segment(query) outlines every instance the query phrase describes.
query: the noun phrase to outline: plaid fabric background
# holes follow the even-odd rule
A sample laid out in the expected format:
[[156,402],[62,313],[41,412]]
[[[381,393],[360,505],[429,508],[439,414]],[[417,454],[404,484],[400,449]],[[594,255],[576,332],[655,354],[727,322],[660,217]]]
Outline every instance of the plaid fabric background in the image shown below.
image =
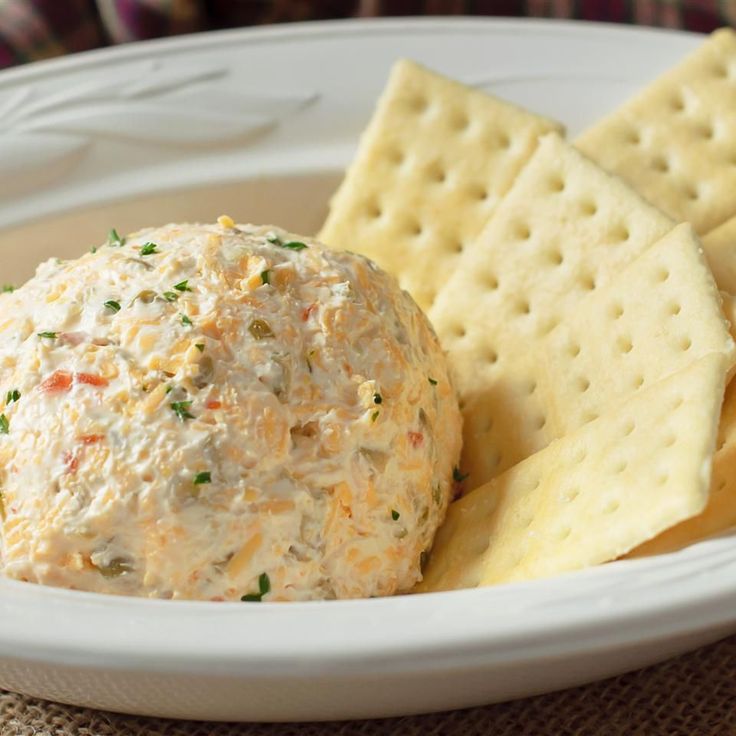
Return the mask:
[[0,67],[121,42],[205,30],[257,24],[359,16],[444,15],[480,15],[557,17],[654,25],[708,32],[720,26],[736,24],[736,0],[0,0]]

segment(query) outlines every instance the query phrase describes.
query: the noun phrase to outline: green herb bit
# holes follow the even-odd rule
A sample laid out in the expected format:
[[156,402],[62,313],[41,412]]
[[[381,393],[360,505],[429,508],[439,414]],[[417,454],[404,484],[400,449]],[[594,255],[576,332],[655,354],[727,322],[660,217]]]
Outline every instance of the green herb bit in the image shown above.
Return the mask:
[[41,332],[37,333],[38,337],[50,339],[56,339],[58,335],[58,333],[57,332],[49,331],[43,331],[45,332]]
[[383,399],[380,393],[374,393],[373,398],[373,400],[374,404],[378,405],[382,404]]
[[195,346],[200,352],[204,352],[205,348],[205,345],[201,343],[196,343]]
[[282,242],[280,238],[276,235],[272,233],[266,237],[267,241],[272,244],[281,246]]
[[267,270],[262,271],[260,275],[261,276],[262,284],[266,285],[271,283],[270,279],[271,277],[271,270],[267,269]]
[[0,414],[0,434],[9,434],[9,421],[5,414]]
[[434,379],[430,377],[428,377],[429,384],[430,383],[432,386],[436,386],[438,384],[437,380]]
[[91,253],[94,254],[97,252],[97,248],[96,246],[92,246],[90,250]]
[[179,295],[174,292],[170,291],[165,291],[162,295],[165,300],[170,303],[175,301],[179,299]]
[[139,256],[146,256],[158,253],[157,248],[157,244],[150,242],[146,242],[141,248],[139,252]]
[[114,558],[106,565],[95,565],[100,573],[107,578],[118,577],[126,573],[133,571],[133,566],[131,562],[122,558]]
[[6,405],[16,402],[20,399],[21,395],[18,389],[14,389],[7,392],[6,397]]
[[380,413],[377,409],[376,411],[373,412],[371,416],[371,422],[373,422],[374,423],[377,419]]
[[400,518],[400,514],[397,510],[393,509],[392,508],[391,513],[392,520],[396,521]]
[[193,481],[194,485],[208,484],[211,483],[211,471],[204,471],[196,474]]
[[192,326],[192,322],[190,318],[185,314],[182,313],[180,314],[181,318],[181,323],[186,326]]
[[261,602],[263,597],[271,591],[271,586],[270,579],[267,573],[264,572],[259,576],[258,581],[259,592],[247,594],[241,597],[241,601],[246,602]]
[[172,392],[174,388],[173,385],[170,384],[166,386],[165,393],[168,394]]
[[125,243],[125,238],[121,238],[116,229],[112,228],[108,233],[107,244],[112,247],[122,247]]
[[289,241],[284,243],[279,243],[280,247],[287,249],[299,251],[308,247],[305,243],[298,241]]
[[110,310],[114,313],[120,312],[121,307],[120,303],[114,300],[109,300],[104,303],[105,307]]
[[16,287],[10,284],[4,284],[0,289],[1,293],[13,293]]
[[175,284],[173,288],[178,291],[183,292],[191,291],[191,289],[188,285],[188,280],[184,280],[180,282],[176,284]]
[[456,465],[453,469],[453,481],[460,483],[469,477],[469,474],[463,474]]
[[248,328],[250,333],[256,340],[260,340],[274,337],[274,334],[269,324],[265,320],[259,319],[253,319]]
[[171,402],[170,407],[181,421],[184,421],[188,419],[194,419],[195,417],[188,411],[192,404],[192,401],[181,401],[177,402]]

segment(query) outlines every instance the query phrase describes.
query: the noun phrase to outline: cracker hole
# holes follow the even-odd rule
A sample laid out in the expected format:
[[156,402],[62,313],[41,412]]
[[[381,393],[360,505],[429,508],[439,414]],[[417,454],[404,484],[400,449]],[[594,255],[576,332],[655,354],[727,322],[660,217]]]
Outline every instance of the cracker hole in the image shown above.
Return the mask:
[[451,122],[452,128],[457,132],[464,132],[469,128],[470,124],[470,119],[466,114],[462,113],[458,113],[453,116]]
[[624,308],[622,304],[616,303],[611,306],[610,311],[611,317],[616,320],[621,318],[624,314]]
[[678,409],[683,405],[684,401],[683,397],[679,396],[673,401],[671,408],[672,412],[673,411]]
[[381,217],[383,213],[382,209],[377,202],[370,202],[366,208],[366,212],[369,218],[373,219],[377,219]]
[[517,307],[517,312],[521,315],[529,315],[531,312],[531,306],[529,302],[524,300],[518,302]]
[[488,190],[486,187],[479,185],[471,185],[468,189],[468,193],[470,197],[475,199],[480,202],[487,201],[490,195]]
[[499,285],[498,280],[494,274],[488,273],[483,276],[483,283],[485,287],[489,290],[493,291],[498,289]]
[[441,166],[438,162],[434,162],[428,167],[427,174],[428,178],[438,184],[444,184],[447,178],[447,173],[443,166]]
[[537,430],[539,430],[543,429],[546,424],[546,420],[547,421],[545,416],[538,416],[535,422],[535,426]]
[[463,242],[459,240],[455,240],[452,244],[452,250],[456,253],[461,253],[464,249],[464,244]]
[[580,489],[576,487],[571,487],[573,488],[569,488],[563,492],[562,496],[562,500],[569,503],[575,501],[579,497],[580,493]]
[[728,78],[729,74],[728,67],[723,64],[716,64],[713,68],[713,76],[720,79]]
[[589,291],[593,291],[596,287],[596,283],[594,278],[591,274],[587,274],[580,277],[579,282],[582,288]]
[[507,149],[511,146],[511,139],[507,134],[503,133],[498,136],[498,144],[500,148]]
[[527,394],[530,395],[534,394],[537,388],[537,384],[536,381],[531,381],[527,384],[526,388]]
[[668,173],[670,170],[670,165],[667,159],[661,156],[656,156],[652,161],[651,165],[654,170],[663,173]]
[[523,516],[520,520],[520,527],[523,529],[528,529],[532,525],[534,517],[530,514],[528,514]]
[[573,458],[573,462],[579,464],[583,462],[587,457],[587,449],[582,446],[577,448],[574,454]]
[[573,342],[568,345],[568,352],[573,358],[578,356],[581,351],[581,347],[579,343]]
[[571,534],[571,528],[568,526],[564,526],[557,530],[556,536],[558,541],[563,541],[569,538]]
[[576,382],[577,390],[583,393],[587,392],[591,385],[589,380],[584,377],[579,377]]
[[626,469],[628,464],[625,460],[620,460],[615,463],[610,471],[614,474],[619,474],[623,473]]
[[623,354],[627,354],[631,352],[633,348],[633,344],[629,336],[622,336],[618,338],[617,343],[619,349]]
[[415,237],[421,236],[423,232],[423,228],[420,222],[415,221],[410,224],[410,233]]
[[634,378],[632,382],[634,389],[638,389],[642,387],[644,385],[645,379],[643,375],[641,374],[637,374]]
[[554,249],[549,252],[549,260],[553,265],[558,266],[562,264],[564,260],[564,257],[562,253],[559,249]]
[[565,188],[565,182],[560,176],[555,176],[550,179],[550,184],[549,184],[551,191],[558,193],[563,192]]
[[498,362],[498,353],[494,350],[489,348],[485,353],[484,358],[486,363],[493,365]]
[[622,427],[621,434],[623,437],[630,436],[633,432],[636,426],[634,420],[627,420]]
[[599,418],[599,414],[595,412],[584,412],[582,419],[582,424],[586,424],[596,420]]
[[689,337],[685,336],[678,341],[678,345],[680,349],[684,352],[688,351],[692,346],[692,341]]
[[704,123],[706,124],[699,125],[697,129],[697,133],[705,140],[712,140],[715,136],[715,127],[709,123]]
[[583,214],[587,216],[593,216],[597,213],[598,209],[596,203],[590,200],[585,200],[580,204],[580,208]]
[[630,231],[627,227],[623,225],[619,225],[612,230],[610,234],[610,240],[615,243],[618,242],[624,242],[628,241],[631,235]]
[[682,95],[676,95],[671,98],[670,103],[671,108],[676,112],[683,112],[686,108],[686,104],[684,99]]
[[619,510],[620,504],[618,500],[612,500],[605,504],[603,510],[604,514],[612,514]]
[[528,240],[531,236],[531,231],[529,227],[524,223],[517,223],[514,228],[515,232],[516,238],[520,240]]
[[720,480],[717,486],[716,490],[719,492],[723,491],[726,488],[727,482],[725,478]]
[[429,106],[429,102],[425,97],[421,96],[416,96],[409,98],[408,103],[410,110],[417,114],[422,114],[427,110]]
[[670,276],[669,270],[665,268],[659,268],[655,273],[655,281],[662,283],[667,281]]
[[387,151],[387,156],[389,160],[393,165],[397,166],[401,166],[405,160],[405,156],[403,152],[398,149],[394,148]]
[[683,193],[690,201],[694,201],[698,200],[700,195],[698,189],[690,185],[685,185],[683,188]]
[[539,336],[543,337],[550,334],[560,323],[559,318],[555,317],[550,317],[542,322],[539,326],[537,331]]
[[467,332],[466,328],[460,324],[455,324],[452,329],[453,335],[457,338],[463,338],[466,336]]
[[666,447],[673,447],[676,442],[676,435],[670,432],[664,440],[663,446]]
[[641,136],[639,132],[635,129],[629,129],[625,134],[625,140],[629,143],[633,145],[639,145],[641,142]]
[[670,315],[675,316],[679,315],[681,311],[681,307],[682,306],[677,303],[672,303],[669,307],[669,311]]

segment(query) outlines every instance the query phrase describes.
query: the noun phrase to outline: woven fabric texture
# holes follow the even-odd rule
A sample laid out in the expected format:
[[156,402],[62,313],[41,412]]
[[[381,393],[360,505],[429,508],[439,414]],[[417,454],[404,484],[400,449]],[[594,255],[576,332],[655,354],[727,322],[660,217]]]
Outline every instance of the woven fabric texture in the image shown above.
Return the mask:
[[216,724],[140,718],[74,708],[0,692],[0,735],[5,736],[383,736],[389,734],[416,736],[717,736],[736,733],[736,636],[656,666],[587,686],[514,702],[440,714],[381,720],[320,724]]

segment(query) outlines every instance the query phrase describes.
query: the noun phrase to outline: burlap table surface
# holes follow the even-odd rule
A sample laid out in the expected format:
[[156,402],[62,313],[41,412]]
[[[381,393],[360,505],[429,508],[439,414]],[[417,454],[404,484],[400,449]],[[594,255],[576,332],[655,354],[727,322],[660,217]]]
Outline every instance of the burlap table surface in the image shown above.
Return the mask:
[[321,724],[227,724],[190,722],[133,717],[64,706],[0,691],[0,735],[5,736],[363,736],[382,736],[386,734],[406,734],[410,736],[687,736],[710,736],[736,734],[736,636],[656,666],[586,686],[509,703],[432,715],[379,720]]

